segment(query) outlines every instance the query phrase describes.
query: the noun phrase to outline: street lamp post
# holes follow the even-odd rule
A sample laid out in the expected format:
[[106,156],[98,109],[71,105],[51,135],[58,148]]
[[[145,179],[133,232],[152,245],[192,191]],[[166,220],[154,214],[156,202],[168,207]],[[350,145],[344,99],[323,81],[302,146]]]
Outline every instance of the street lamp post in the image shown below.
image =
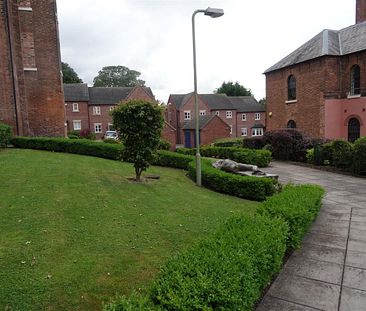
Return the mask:
[[199,111],[198,104],[197,81],[197,76],[196,57],[196,53],[195,30],[195,17],[197,13],[204,13],[204,15],[209,16],[213,18],[221,17],[224,13],[223,9],[211,8],[210,7],[205,10],[197,10],[193,12],[192,19],[192,28],[193,50],[193,54],[194,76],[194,94],[195,116],[195,124],[196,146],[196,182],[197,186],[201,186],[201,158],[199,144],[200,146],[199,123]]

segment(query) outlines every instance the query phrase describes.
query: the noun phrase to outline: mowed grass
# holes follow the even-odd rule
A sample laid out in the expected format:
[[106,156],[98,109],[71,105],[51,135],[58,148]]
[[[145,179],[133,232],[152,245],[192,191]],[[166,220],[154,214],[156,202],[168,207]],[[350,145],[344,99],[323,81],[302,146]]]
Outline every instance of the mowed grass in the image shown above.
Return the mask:
[[133,290],[145,290],[156,276],[161,265],[171,256],[189,247],[213,231],[231,215],[254,212],[258,203],[222,195],[197,186],[186,177],[184,171],[158,167],[151,167],[146,174],[160,174],[161,179],[139,184],[128,181],[126,177],[132,177],[134,171],[131,164],[84,156],[28,150],[7,149],[0,152],[0,310],[89,310],[100,310],[103,302],[122,294],[129,294]]

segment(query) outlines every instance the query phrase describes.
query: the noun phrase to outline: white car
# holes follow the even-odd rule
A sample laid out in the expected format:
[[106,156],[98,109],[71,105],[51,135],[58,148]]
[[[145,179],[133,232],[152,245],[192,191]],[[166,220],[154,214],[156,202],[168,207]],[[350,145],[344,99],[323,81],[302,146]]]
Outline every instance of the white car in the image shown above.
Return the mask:
[[117,131],[106,131],[104,135],[103,139],[109,139],[118,140],[118,135]]

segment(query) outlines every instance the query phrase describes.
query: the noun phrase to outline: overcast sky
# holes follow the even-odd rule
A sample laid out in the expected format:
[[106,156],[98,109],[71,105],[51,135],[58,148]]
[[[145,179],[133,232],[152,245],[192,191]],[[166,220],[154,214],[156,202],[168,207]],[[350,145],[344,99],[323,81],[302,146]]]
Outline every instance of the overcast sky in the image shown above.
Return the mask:
[[200,14],[196,16],[196,28],[198,83],[198,93],[211,93],[225,81],[236,81],[250,89],[258,100],[265,97],[265,82],[264,71],[324,29],[342,29],[355,23],[355,0],[250,0],[77,0],[57,0],[58,8],[62,61],[69,63],[83,80],[91,86],[93,79],[102,67],[112,65],[122,65],[141,72],[141,77],[152,89],[157,99],[166,102],[170,93],[187,93],[193,91],[193,63],[191,17],[194,10],[215,7],[224,9],[225,16],[215,19]]

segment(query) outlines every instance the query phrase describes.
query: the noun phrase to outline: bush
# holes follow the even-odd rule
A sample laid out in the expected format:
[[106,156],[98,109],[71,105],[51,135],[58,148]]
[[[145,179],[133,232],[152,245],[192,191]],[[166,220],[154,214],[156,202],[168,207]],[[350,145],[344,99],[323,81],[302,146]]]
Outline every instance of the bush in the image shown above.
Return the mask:
[[171,146],[171,144],[167,141],[161,138],[159,142],[158,149],[161,150],[170,150]]
[[157,280],[153,286],[151,295],[154,303],[166,310],[252,310],[255,303],[260,297],[263,290],[271,279],[280,269],[285,248],[287,233],[287,226],[282,220],[256,216],[244,216],[230,219],[217,233],[200,243],[191,250],[172,259],[163,267]]
[[114,144],[121,144],[121,142],[117,139],[109,138],[105,138],[107,139],[103,139],[104,144],[105,143]]
[[121,155],[123,151],[123,144],[110,144],[82,139],[75,140],[64,138],[53,138],[31,137],[17,137],[12,140],[15,147],[20,148],[35,149],[51,151],[58,152],[62,152],[79,154],[99,157],[103,158],[116,160],[121,158]]
[[75,137],[78,138],[80,138],[80,130],[73,130],[69,132],[68,133],[68,137],[71,138],[75,139]]
[[[204,147],[200,149],[200,154],[205,157],[209,157],[226,159],[230,159],[237,162],[249,164],[256,165],[260,167],[264,167],[268,166],[271,160],[271,152],[266,150],[254,150],[242,148],[234,147]],[[181,148],[176,150],[178,151],[176,152],[184,154],[195,155],[197,149],[193,148]]]
[[134,293],[129,296],[130,297],[123,296],[119,297],[115,302],[113,302],[103,305],[103,311],[147,311],[158,310],[152,303],[149,297],[143,296],[135,292]]
[[348,168],[351,166],[352,158],[352,145],[350,142],[343,140],[336,140],[330,143],[332,151],[331,160],[333,165],[338,168]]
[[242,147],[242,138],[223,138],[225,139],[220,139],[214,142],[216,143],[212,144],[216,147]]
[[295,129],[277,129],[279,130],[267,131],[264,135],[264,140],[272,146],[273,154],[273,158],[280,160],[289,160],[294,161],[305,162],[307,149],[312,147],[311,141],[308,137],[304,136],[301,132]]
[[320,186],[312,185],[301,185],[297,186],[291,185],[286,185],[282,192],[266,200],[257,210],[260,215],[266,215],[272,218],[280,217],[287,222],[289,226],[289,235],[287,245],[288,249],[295,249],[299,247],[302,239],[320,210],[322,198],[324,194],[324,190]]
[[352,169],[354,173],[364,175],[366,174],[366,137],[364,137],[356,140],[354,144],[353,151],[353,160]]
[[[261,178],[257,177],[243,176],[225,172],[214,168],[211,161],[203,159],[201,167],[202,173],[202,185],[215,191],[251,200],[262,201],[266,199],[266,197],[273,195],[276,191],[278,183],[274,180],[269,178]],[[196,178],[196,166],[194,161],[188,164],[189,175],[194,181]]]
[[181,169],[188,170],[188,164],[196,159],[195,158],[195,157],[190,155],[186,155],[168,151],[163,150],[159,150],[155,158],[152,163],[154,165],[176,168]]
[[96,135],[95,133],[90,131],[89,129],[84,129],[86,130],[81,130],[79,136],[81,138],[85,139],[94,140],[96,139]]
[[11,141],[12,136],[12,132],[11,127],[5,124],[0,123],[0,148],[6,148],[7,146]]
[[252,149],[256,149],[258,150],[263,148],[267,143],[264,137],[252,137],[250,138],[245,138],[243,141],[243,147],[246,148]]

